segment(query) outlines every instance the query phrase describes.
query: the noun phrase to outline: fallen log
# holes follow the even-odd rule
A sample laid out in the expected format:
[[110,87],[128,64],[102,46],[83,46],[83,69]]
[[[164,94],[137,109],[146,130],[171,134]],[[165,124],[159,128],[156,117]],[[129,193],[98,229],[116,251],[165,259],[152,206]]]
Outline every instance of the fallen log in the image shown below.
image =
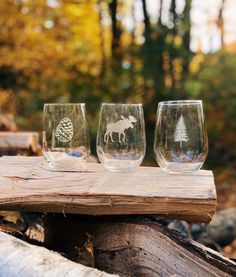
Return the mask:
[[13,132],[17,131],[18,128],[17,127],[15,122],[14,117],[12,114],[6,113],[0,113],[0,131],[13,131]]
[[7,210],[30,211],[97,215],[152,214],[172,218],[183,219],[192,222],[210,222],[215,211],[216,205],[216,194],[213,174],[211,171],[201,170],[193,174],[187,173],[179,175],[167,173],[156,167],[140,167],[136,172],[119,173],[106,171],[100,164],[90,163],[86,164],[87,170],[78,172],[70,172],[52,171],[45,167],[44,161],[42,157],[1,157],[0,162],[0,210]]
[[125,277],[130,276],[180,276],[184,277],[197,276],[206,276],[210,277],[223,276],[236,276],[236,263],[224,257],[217,252],[210,249],[192,240],[185,239],[178,233],[170,230],[163,226],[155,220],[141,216],[134,216],[112,217],[102,216],[98,217],[69,215],[66,218],[62,215],[56,214],[52,215],[48,214],[45,220],[45,241],[51,249],[64,252],[71,256],[76,255],[75,250],[75,246],[81,246],[81,239],[87,233],[94,237],[94,254],[95,264],[97,268],[113,274],[115,273]]
[[45,248],[31,245],[21,240],[0,231],[0,276],[19,277],[28,277],[39,276],[52,277],[56,276],[58,277],[62,276],[73,277],[77,276],[82,277],[104,277],[119,276],[115,275],[108,274],[104,272],[75,263],[63,257],[57,253],[50,251]]
[[39,142],[39,133],[37,132],[6,132],[2,131],[1,133],[0,131],[0,153],[3,155],[11,154],[12,155],[20,154],[23,155],[40,155],[41,153],[41,146]]

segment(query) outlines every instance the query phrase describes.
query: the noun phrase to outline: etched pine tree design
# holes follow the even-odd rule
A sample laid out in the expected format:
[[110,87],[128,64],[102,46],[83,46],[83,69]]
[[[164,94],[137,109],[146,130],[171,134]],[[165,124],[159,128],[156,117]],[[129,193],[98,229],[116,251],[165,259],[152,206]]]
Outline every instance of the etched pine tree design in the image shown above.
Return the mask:
[[186,127],[183,115],[181,115],[176,125],[176,128],[174,134],[174,141],[176,142],[180,142],[180,147],[182,147],[182,142],[187,142],[189,140],[188,135],[186,131]]

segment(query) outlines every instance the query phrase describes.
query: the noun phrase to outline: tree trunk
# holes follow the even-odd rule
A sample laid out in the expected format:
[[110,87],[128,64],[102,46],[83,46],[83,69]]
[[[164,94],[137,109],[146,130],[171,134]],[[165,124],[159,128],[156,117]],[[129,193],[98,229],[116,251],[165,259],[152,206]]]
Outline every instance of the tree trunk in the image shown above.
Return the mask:
[[98,21],[100,28],[100,41],[101,39],[100,46],[102,59],[101,68],[101,78],[103,78],[106,67],[106,59],[105,46],[105,42],[104,29],[102,23],[102,8],[101,1],[99,0],[97,0],[97,4],[99,11],[99,23]]
[[171,30],[171,34],[172,40],[169,53],[170,58],[169,61],[170,74],[171,82],[171,89],[174,93],[175,92],[176,86],[176,81],[175,70],[174,59],[175,59],[177,54],[175,48],[175,39],[177,35],[177,29],[178,27],[176,23],[178,17],[176,11],[176,0],[172,0],[171,2],[170,13],[172,14],[173,22],[173,29]]
[[[191,6],[192,0],[187,0],[185,6],[183,13],[184,16],[183,21],[183,32],[184,30],[183,41],[184,47],[186,51],[186,52],[191,53],[190,48],[190,41],[191,37],[190,33],[191,27],[191,21],[190,16]],[[187,64],[191,61],[188,59],[186,59]],[[189,68],[185,68],[185,72],[189,71],[187,69]]]
[[119,55],[120,47],[120,40],[121,32],[119,27],[118,24],[116,16],[117,12],[117,0],[112,0],[112,1],[109,5],[110,12],[111,16],[112,24],[112,44],[111,46],[113,58],[115,55],[116,57],[118,53]]
[[225,45],[224,42],[224,22],[223,15],[225,0],[222,0],[222,1],[219,12],[217,23],[220,33],[221,41],[221,46],[223,49]]
[[187,0],[185,6],[183,13],[184,16],[182,25],[184,26],[182,27],[184,32],[183,39],[184,52],[183,55],[183,67],[182,82],[184,82],[189,71],[189,64],[191,61],[192,53],[190,49],[190,41],[191,37],[190,33],[191,27],[190,13],[191,9],[191,5],[192,1],[191,0]]
[[162,27],[163,27],[162,22],[162,18],[163,4],[163,0],[160,0],[159,15],[157,24],[159,28]]
[[112,273],[116,273],[120,276],[184,276],[188,277],[193,276],[236,276],[236,264],[218,253],[196,242],[185,239],[175,232],[171,231],[156,221],[146,217],[109,217],[69,216],[66,218],[61,215],[48,215],[45,220],[45,227],[46,231],[45,235],[46,241],[51,248],[71,255],[75,255],[75,246],[81,246],[81,240],[86,233],[93,237],[94,253],[95,264],[97,268]]
[[151,32],[150,25],[150,21],[149,16],[147,10],[146,0],[142,0],[143,12],[144,17],[145,31],[145,38],[148,40],[150,40],[150,30]]

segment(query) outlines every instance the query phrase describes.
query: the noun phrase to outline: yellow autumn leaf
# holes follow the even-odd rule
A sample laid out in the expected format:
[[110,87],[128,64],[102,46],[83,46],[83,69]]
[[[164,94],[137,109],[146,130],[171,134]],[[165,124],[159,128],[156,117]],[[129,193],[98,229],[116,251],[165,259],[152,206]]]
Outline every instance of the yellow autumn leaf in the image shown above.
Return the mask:
[[0,211],[0,216],[3,217],[3,220],[9,222],[16,224],[18,222],[16,221],[24,222],[24,221],[20,213],[21,212],[15,211]]

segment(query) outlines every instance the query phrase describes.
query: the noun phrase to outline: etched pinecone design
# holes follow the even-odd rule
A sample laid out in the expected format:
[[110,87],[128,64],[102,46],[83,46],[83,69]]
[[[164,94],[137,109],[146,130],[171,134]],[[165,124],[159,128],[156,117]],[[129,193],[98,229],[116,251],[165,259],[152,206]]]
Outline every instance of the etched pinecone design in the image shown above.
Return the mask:
[[68,142],[72,140],[73,136],[73,125],[71,119],[67,117],[64,117],[59,123],[56,129],[55,135],[57,139],[61,142]]

